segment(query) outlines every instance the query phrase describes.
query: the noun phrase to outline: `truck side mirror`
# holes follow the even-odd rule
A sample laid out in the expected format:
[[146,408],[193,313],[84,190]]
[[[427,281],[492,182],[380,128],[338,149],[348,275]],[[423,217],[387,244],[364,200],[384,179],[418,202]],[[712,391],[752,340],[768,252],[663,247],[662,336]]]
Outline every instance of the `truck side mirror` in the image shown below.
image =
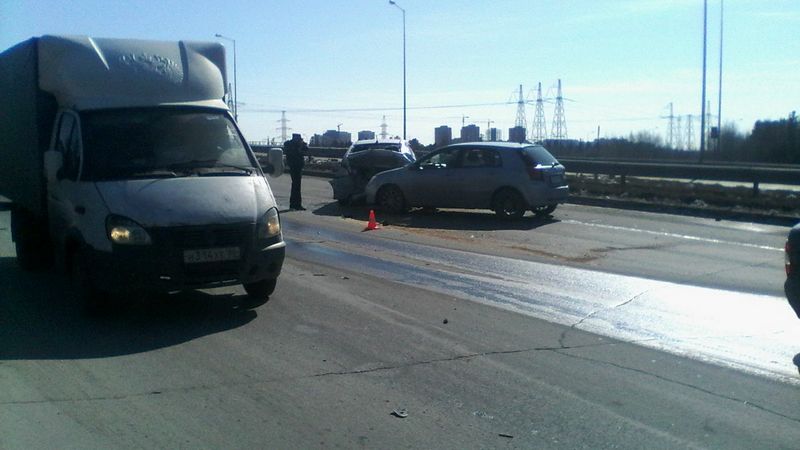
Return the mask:
[[44,153],[44,166],[46,178],[50,182],[54,182],[61,178],[59,176],[63,167],[63,153],[53,150],[49,150]]
[[271,177],[276,178],[280,176],[284,173],[284,154],[283,150],[275,148],[270,148],[268,154],[268,162],[272,169],[269,173]]

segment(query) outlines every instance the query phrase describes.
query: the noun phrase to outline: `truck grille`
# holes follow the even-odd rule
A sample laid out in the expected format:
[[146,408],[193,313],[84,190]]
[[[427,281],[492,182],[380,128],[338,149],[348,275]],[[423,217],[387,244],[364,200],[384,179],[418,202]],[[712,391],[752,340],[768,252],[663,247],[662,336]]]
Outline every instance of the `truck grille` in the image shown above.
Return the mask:
[[181,227],[160,228],[148,230],[156,245],[183,250],[188,249],[238,246],[244,247],[249,237],[253,232],[253,224],[235,224],[237,225],[213,226]]

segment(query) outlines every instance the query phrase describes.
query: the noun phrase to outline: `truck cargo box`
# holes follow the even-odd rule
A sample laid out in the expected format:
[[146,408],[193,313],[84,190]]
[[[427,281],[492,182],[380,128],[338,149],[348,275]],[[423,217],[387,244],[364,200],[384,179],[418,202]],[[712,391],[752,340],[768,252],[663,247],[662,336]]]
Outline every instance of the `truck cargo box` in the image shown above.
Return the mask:
[[54,97],[38,89],[37,69],[38,63],[37,39],[33,38],[0,53],[0,195],[7,197],[16,204],[36,214],[44,214],[44,195],[43,160],[42,155],[49,145],[50,136],[57,107]]
[[224,101],[226,79],[224,46],[216,42],[166,41],[91,38],[84,36],[43,36],[20,43],[0,54],[0,194],[9,198],[18,206],[41,216],[44,212],[43,153],[48,147],[57,110],[61,108],[83,111],[97,109],[148,107],[168,105],[188,105],[227,109]]

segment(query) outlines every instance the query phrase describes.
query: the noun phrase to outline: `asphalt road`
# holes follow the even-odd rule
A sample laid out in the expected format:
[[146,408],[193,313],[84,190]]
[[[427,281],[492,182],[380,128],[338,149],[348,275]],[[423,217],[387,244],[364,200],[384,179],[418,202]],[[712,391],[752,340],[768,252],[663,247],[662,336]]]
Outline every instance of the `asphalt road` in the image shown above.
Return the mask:
[[[389,225],[364,234],[365,208],[338,209],[324,180],[305,179],[306,212],[285,212],[283,220],[289,245],[284,270],[272,300],[253,311],[235,307],[241,288],[228,288],[152,298],[100,318],[84,317],[77,309],[64,279],[51,273],[29,274],[15,267],[6,212],[0,212],[0,448],[202,447],[207,448],[395,448],[795,448],[800,440],[799,385],[789,377],[793,348],[772,351],[783,359],[747,366],[719,348],[731,343],[763,356],[752,342],[784,344],[796,329],[780,315],[789,311],[779,293],[784,228],[570,206],[558,209],[553,220],[501,224],[486,212],[443,212],[378,218]],[[742,322],[763,304],[763,315],[774,320],[742,335],[686,336],[687,328],[657,330],[645,340],[637,334],[667,320],[685,327],[712,327],[735,311]],[[288,178],[271,180],[280,204],[287,205]],[[660,315],[641,323],[642,306],[656,305]],[[704,343],[681,351],[681,342]],[[391,414],[404,409],[405,419]]]

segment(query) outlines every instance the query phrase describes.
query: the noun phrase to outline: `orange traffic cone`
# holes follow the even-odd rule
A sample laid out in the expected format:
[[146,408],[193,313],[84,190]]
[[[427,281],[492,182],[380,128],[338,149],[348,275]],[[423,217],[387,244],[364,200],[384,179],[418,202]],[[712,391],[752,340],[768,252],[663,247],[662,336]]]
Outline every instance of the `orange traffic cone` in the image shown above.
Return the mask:
[[363,231],[369,231],[374,230],[379,228],[379,226],[376,221],[374,210],[370,210],[369,216],[369,220],[367,225]]

